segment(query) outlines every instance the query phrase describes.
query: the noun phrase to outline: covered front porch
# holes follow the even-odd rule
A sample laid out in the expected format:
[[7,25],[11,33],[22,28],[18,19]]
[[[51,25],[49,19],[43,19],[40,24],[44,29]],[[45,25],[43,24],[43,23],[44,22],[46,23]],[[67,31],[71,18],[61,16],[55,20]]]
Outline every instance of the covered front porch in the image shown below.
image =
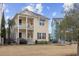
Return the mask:
[[19,45],[22,40],[22,42],[26,41],[28,45],[29,44],[34,44],[33,35],[33,30],[20,29],[19,29],[17,41],[17,42]]

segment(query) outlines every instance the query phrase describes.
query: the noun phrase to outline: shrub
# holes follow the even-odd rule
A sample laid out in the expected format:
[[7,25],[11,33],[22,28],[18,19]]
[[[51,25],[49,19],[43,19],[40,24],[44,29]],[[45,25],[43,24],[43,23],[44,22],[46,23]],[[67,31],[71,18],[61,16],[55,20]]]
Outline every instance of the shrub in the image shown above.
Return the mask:
[[27,40],[22,38],[20,40],[20,44],[27,44]]
[[6,39],[7,44],[15,43],[17,42],[13,39]]
[[35,43],[38,44],[48,44],[48,41],[37,41],[36,39]]
[[52,43],[58,43],[58,40],[52,40]]

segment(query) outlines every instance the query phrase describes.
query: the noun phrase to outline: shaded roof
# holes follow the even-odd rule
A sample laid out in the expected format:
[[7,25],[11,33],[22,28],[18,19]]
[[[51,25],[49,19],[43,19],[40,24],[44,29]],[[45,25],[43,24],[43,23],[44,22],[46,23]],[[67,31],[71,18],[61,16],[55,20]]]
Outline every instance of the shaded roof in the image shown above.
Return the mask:
[[59,23],[65,18],[52,18],[51,27],[54,23],[55,22]]
[[52,18],[52,22],[53,20],[56,21],[61,21],[65,18]]
[[54,19],[64,19],[62,18],[51,18]]

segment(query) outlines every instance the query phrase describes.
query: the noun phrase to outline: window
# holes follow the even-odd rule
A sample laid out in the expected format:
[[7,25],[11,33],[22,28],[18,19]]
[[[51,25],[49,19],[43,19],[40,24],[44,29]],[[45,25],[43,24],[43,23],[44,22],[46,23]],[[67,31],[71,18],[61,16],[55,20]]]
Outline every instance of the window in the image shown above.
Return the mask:
[[46,33],[37,33],[37,39],[46,39]]
[[22,19],[19,19],[19,25],[23,24],[22,23]]
[[41,25],[39,26],[44,26],[44,21],[46,20],[40,20],[39,24]]
[[42,39],[46,39],[46,33],[42,33]]
[[19,38],[22,38],[22,33],[20,31],[19,36]]
[[41,33],[37,33],[37,39],[41,39]]

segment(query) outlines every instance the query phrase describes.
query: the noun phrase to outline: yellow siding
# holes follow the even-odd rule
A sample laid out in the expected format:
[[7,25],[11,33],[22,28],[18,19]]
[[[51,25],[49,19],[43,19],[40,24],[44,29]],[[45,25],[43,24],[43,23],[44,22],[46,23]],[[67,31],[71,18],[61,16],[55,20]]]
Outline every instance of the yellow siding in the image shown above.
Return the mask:
[[[35,40],[38,40],[37,38],[37,34],[39,32],[39,33],[46,33],[46,39],[41,39],[42,41],[50,41],[48,40],[48,20],[47,19],[45,20],[45,25],[44,26],[41,26],[39,25],[39,20],[40,20],[40,18],[36,18],[36,17],[34,17],[34,32],[33,32],[33,39],[35,41]],[[27,18],[24,19],[24,17],[22,21],[22,29],[24,27],[26,28],[26,20]],[[27,38],[27,36],[26,36],[26,31],[28,29],[22,30],[23,35],[22,36],[23,38]],[[15,21],[17,26],[19,21],[18,18],[16,15]],[[20,36],[18,35],[18,27],[16,31],[16,38],[18,38]],[[40,39],[39,40],[40,40]]]
[[16,40],[18,37],[18,29],[15,29]]
[[[46,38],[45,41],[48,41],[48,20],[45,21],[45,25],[44,26],[41,26],[39,25],[39,20],[40,20],[40,18],[36,18],[34,19],[34,38],[36,40],[37,39],[37,33],[39,32],[39,33],[46,33]],[[44,40],[44,39],[41,39],[41,40]],[[40,40],[40,39],[39,40]]]

